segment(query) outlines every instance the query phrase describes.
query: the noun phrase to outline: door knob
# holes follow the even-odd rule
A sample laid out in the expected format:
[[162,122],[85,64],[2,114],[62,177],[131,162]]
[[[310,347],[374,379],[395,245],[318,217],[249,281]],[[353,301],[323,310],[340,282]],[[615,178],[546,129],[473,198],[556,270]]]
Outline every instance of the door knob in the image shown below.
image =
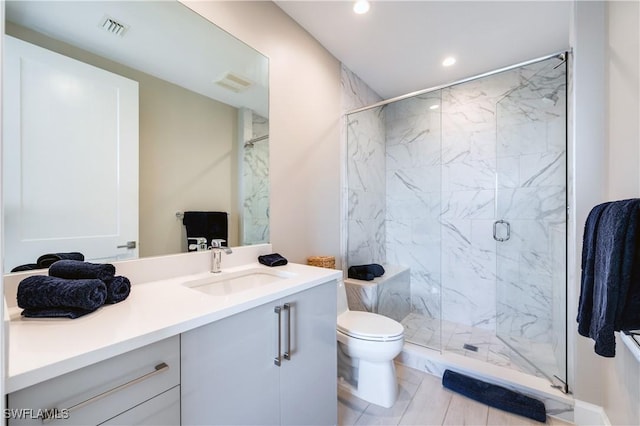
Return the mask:
[[124,245],[118,245],[117,248],[124,248],[131,249],[135,249],[137,245],[136,242],[137,241],[129,241]]

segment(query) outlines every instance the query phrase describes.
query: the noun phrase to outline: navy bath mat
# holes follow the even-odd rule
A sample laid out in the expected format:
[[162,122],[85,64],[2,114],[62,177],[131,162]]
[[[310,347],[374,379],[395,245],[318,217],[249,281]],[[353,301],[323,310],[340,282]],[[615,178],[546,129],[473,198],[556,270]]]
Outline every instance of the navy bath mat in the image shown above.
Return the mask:
[[449,370],[445,370],[442,381],[444,387],[477,401],[498,409],[506,411],[532,419],[544,423],[546,422],[546,410],[543,402],[506,388],[484,382],[480,380],[454,372]]

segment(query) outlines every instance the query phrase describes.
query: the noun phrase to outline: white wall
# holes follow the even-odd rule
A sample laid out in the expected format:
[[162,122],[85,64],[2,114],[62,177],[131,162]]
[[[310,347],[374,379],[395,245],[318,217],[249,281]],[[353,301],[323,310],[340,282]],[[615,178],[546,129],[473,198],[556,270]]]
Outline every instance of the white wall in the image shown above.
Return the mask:
[[638,2],[575,2],[575,9],[572,45],[574,49],[574,99],[573,157],[576,182],[572,213],[575,217],[574,242],[575,269],[569,283],[569,334],[573,340],[570,355],[574,365],[571,381],[576,398],[604,407],[611,424],[640,424],[640,366],[621,341],[617,339],[615,358],[603,358],[594,354],[592,340],[577,336],[575,320],[575,307],[579,293],[580,259],[582,227],[591,208],[602,201],[636,197],[640,196],[640,88],[640,7]]
[[272,2],[195,1],[183,1],[191,8],[262,53],[269,57],[270,127],[270,153],[271,241],[275,250],[293,262],[306,263],[306,257],[314,255],[330,255],[340,259],[340,176],[341,166],[339,133],[341,120],[340,63],[306,32]]
[[601,360],[593,351],[593,341],[578,336],[576,320],[577,302],[580,290],[580,261],[584,223],[591,208],[605,200],[606,178],[605,124],[604,120],[605,114],[605,6],[604,2],[575,2],[574,7],[572,39],[573,55],[571,86],[570,137],[569,158],[573,165],[571,179],[575,180],[574,191],[570,198],[570,211],[572,227],[569,237],[569,264],[575,267],[569,270],[568,291],[568,315],[569,359],[571,364],[569,370],[569,384],[577,398],[598,405],[602,405],[602,375]]
[[[607,30],[608,44],[606,63],[608,91],[607,114],[608,160],[608,175],[607,198],[611,200],[640,197],[640,3],[636,1],[613,1],[607,3]],[[616,348],[616,357],[611,360],[602,360],[604,381],[603,386],[603,406],[612,424],[640,424],[640,367],[636,359],[617,337]]]
[[608,112],[609,170],[608,193],[609,199],[620,199],[640,196],[640,177],[638,163],[640,156],[640,111],[639,107],[640,85],[639,65],[640,61],[640,3],[636,1],[612,1],[607,3],[608,44],[607,55]]

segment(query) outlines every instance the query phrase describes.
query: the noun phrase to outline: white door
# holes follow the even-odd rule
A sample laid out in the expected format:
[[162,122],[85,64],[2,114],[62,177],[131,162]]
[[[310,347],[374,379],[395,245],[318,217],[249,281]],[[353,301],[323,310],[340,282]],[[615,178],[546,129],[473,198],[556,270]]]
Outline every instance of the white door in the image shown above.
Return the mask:
[[120,76],[5,35],[3,103],[3,182],[5,246],[5,272],[20,264],[34,263],[41,254],[78,251],[85,255],[86,260],[104,261],[137,257],[137,248],[118,247],[138,240],[138,83]]

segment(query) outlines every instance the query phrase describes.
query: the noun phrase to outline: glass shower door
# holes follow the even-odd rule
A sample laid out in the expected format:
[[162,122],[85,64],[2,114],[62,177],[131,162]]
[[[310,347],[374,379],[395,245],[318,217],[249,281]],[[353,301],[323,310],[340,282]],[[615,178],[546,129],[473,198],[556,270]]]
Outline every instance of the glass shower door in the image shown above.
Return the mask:
[[496,219],[493,225],[493,235],[496,242],[497,317],[496,332],[499,339],[524,358],[537,375],[546,377],[566,392],[566,196],[567,180],[566,155],[566,63],[562,63],[562,58],[553,58],[521,68],[521,84],[498,101],[496,112],[497,137],[496,186]]

